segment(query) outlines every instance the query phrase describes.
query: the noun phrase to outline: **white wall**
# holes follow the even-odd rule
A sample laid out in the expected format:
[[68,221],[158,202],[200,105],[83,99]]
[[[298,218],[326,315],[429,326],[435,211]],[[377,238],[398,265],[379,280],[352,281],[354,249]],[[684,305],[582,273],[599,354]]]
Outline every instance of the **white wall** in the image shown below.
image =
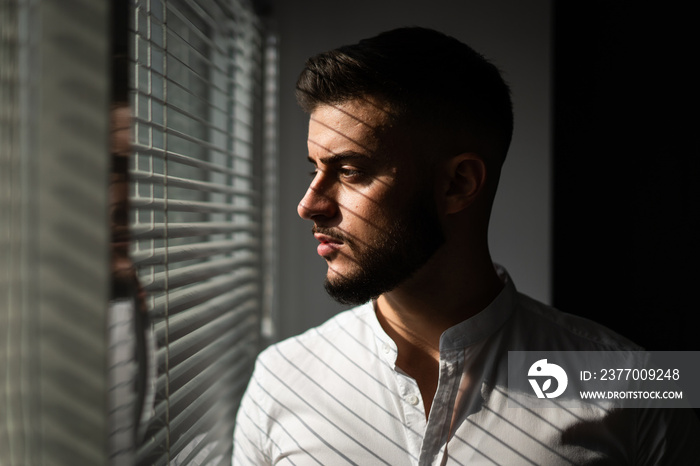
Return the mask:
[[290,336],[322,322],[343,308],[326,296],[322,283],[326,268],[325,261],[315,253],[315,241],[310,233],[311,223],[297,218],[296,205],[310,182],[306,150],[307,117],[297,108],[294,98],[295,81],[308,56],[397,27],[414,25],[434,28],[460,39],[486,56],[502,70],[512,89],[515,112],[515,129],[513,141],[504,169],[491,223],[490,242],[494,260],[506,266],[519,290],[548,303],[550,295],[550,106],[551,0],[402,0],[357,0],[346,2],[332,2],[328,0],[277,0],[275,8],[281,48],[280,153],[280,287],[278,337]]

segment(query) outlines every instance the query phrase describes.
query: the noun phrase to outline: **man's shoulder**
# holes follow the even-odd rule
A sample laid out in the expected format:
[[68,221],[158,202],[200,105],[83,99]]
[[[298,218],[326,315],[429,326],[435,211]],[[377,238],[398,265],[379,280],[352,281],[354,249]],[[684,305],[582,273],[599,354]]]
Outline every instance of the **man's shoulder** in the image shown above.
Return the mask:
[[642,348],[620,334],[603,325],[581,316],[567,313],[519,293],[518,312],[519,325],[526,325],[532,337],[541,339],[539,346],[557,346],[563,349],[601,351],[632,351],[641,350]]
[[369,303],[344,311],[334,316],[319,326],[311,328],[303,333],[286,339],[272,345],[263,351],[258,358],[263,362],[274,363],[282,359],[302,363],[311,356],[315,359],[320,351],[327,353],[332,350],[339,353],[343,353],[348,346],[357,345],[369,345],[374,334],[373,321],[377,322],[372,304]]

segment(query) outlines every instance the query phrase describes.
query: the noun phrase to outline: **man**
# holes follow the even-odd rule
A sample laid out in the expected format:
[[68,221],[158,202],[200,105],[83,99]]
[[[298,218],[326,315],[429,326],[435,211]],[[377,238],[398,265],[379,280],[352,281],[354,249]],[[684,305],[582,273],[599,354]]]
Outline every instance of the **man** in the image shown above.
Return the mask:
[[674,447],[686,437],[695,435],[687,424],[671,420],[667,410],[607,410],[592,405],[538,409],[508,406],[518,397],[508,389],[508,350],[634,350],[638,347],[597,324],[560,312],[517,293],[506,272],[491,262],[487,241],[490,210],[513,129],[509,90],[495,67],[469,47],[436,31],[406,27],[310,58],[299,79],[296,97],[309,116],[308,152],[313,169],[311,185],[297,208],[300,216],[312,221],[319,254],[329,265],[324,287],[339,302],[359,305],[313,330],[273,346],[261,354],[239,412],[234,443],[234,464],[401,464],[687,464],[687,451]]

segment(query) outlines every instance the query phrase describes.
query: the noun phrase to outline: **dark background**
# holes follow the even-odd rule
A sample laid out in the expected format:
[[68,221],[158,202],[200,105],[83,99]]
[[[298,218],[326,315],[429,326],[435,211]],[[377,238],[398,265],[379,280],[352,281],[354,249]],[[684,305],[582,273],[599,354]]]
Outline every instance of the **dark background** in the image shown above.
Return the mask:
[[557,1],[554,13],[554,193],[553,304],[558,308],[599,321],[650,350],[700,350],[697,334],[699,308],[696,287],[698,256],[697,240],[699,152],[698,147],[698,39],[691,9],[667,3],[607,1],[579,2]]

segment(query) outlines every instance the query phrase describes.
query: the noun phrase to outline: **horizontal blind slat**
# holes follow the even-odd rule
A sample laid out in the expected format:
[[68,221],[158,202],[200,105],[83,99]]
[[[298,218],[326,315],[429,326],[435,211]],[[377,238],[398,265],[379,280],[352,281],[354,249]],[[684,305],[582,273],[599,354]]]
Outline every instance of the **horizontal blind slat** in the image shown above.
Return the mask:
[[250,278],[249,276],[239,277],[235,276],[231,277],[221,277],[184,289],[176,290],[156,299],[153,308],[148,314],[153,318],[161,318],[165,316],[166,312],[170,315],[176,314],[191,307],[205,302],[228,291],[233,288],[242,284],[247,284]]
[[253,222],[248,222],[239,224],[230,222],[202,222],[200,223],[154,224],[152,225],[134,225],[131,229],[131,234],[134,239],[161,239],[166,237],[166,232],[168,238],[176,238],[193,237],[241,232],[257,233],[259,225]]
[[259,215],[259,209],[253,206],[239,206],[230,204],[211,202],[180,200],[156,198],[132,197],[128,199],[132,208],[138,209],[143,211],[150,210],[162,211],[166,209],[170,211],[206,213],[219,213],[238,214]]
[[[176,136],[192,143],[196,144],[201,147],[218,152],[221,152],[221,149],[217,146],[208,141],[182,132],[171,128],[166,128],[165,130],[166,134]],[[243,140],[239,137],[232,135],[232,140],[237,140],[242,142],[246,144],[252,145],[252,141]]]
[[141,183],[158,184],[166,184],[173,187],[178,187],[207,192],[216,192],[225,194],[245,196],[252,198],[256,198],[260,196],[257,192],[247,189],[243,189],[211,182],[183,178],[156,173],[152,173],[139,170],[132,170],[130,173],[133,180]]
[[242,250],[250,250],[255,251],[258,247],[258,242],[254,239],[238,239],[236,240],[210,241],[211,242],[184,245],[178,246],[171,246],[167,248],[156,248],[142,251],[138,250],[132,252],[131,256],[133,261],[136,266],[156,265],[161,265],[167,262],[170,263],[201,258],[221,254],[225,254]]
[[[134,151],[140,155],[148,155],[162,159],[168,159],[169,162],[177,163],[216,172],[220,172],[237,176],[250,177],[248,173],[242,173],[229,167],[213,163],[178,153],[172,150],[168,150],[158,147],[151,147],[141,144],[134,144]],[[220,151],[221,154],[232,159],[240,159],[249,162],[253,161],[250,157],[234,153],[230,151]]]
[[[251,256],[244,258],[229,258],[205,262],[184,267],[176,268],[154,274],[151,281],[144,279],[142,283],[144,289],[149,292],[158,291],[164,291],[166,288],[171,290],[205,280],[218,275],[230,274],[234,272],[241,272],[241,268],[248,268],[256,265],[260,262],[256,256]],[[250,278],[255,279],[258,275],[250,272]]]

